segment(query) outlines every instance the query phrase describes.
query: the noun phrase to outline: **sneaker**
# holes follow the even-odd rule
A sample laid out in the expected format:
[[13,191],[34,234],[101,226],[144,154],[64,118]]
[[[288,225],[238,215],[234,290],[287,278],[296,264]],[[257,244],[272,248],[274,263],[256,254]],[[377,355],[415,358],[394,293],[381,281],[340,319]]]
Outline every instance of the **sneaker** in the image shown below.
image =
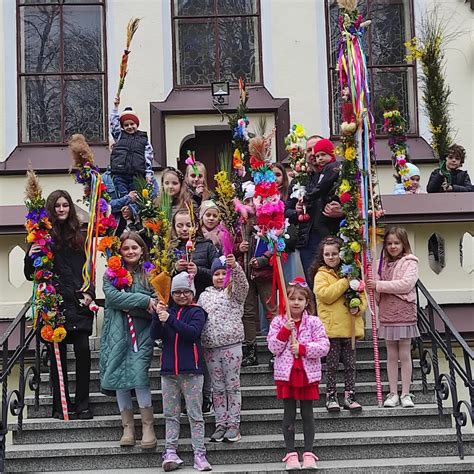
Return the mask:
[[224,439],[224,435],[226,434],[227,428],[224,426],[217,426],[213,434],[211,435],[210,440],[212,442],[222,442]]
[[183,464],[183,460],[179,458],[175,451],[171,449],[167,449],[163,455],[162,456],[163,461],[162,462],[162,467],[165,472],[173,471],[174,470],[178,469],[181,464]]
[[388,394],[384,403],[384,407],[394,408],[395,407],[399,405],[400,405],[400,400],[398,394],[392,392]]
[[329,412],[338,412],[340,411],[340,407],[337,396],[336,394],[332,394],[327,397],[326,407]]
[[77,419],[83,420],[92,419],[93,419],[93,413],[88,409],[86,409],[79,412],[77,412]]
[[204,399],[203,401],[202,408],[202,414],[205,415],[211,415],[214,413],[213,409],[213,405],[212,401],[208,399]]
[[400,402],[402,407],[405,408],[413,408],[415,405],[413,401],[414,395],[409,393],[405,394],[402,394],[400,398]]
[[344,409],[349,410],[351,411],[349,412],[357,412],[362,410],[362,406],[356,400],[354,392],[348,392],[347,395],[344,400],[343,407]]
[[301,466],[299,461],[297,452],[293,452],[286,454],[286,455],[282,460],[285,464],[285,468],[287,471],[296,470],[300,470]]
[[240,432],[238,428],[229,428],[226,432],[224,437],[224,441],[227,442],[236,442],[240,440],[241,436]]
[[302,469],[309,469],[307,470],[313,469],[317,469],[316,461],[319,461],[319,458],[311,452],[304,452],[303,454],[303,458]]
[[210,471],[213,469],[212,468],[209,462],[208,462],[205,454],[195,454],[194,457],[194,466],[193,464],[194,469],[198,470],[199,471]]

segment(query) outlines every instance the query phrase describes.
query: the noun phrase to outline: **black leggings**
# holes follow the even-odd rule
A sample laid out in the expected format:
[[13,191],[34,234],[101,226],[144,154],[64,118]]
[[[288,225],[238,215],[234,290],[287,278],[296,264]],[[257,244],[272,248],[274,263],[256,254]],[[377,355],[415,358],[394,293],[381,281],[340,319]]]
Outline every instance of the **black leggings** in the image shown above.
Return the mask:
[[[294,452],[295,450],[295,431],[296,411],[297,401],[293,399],[283,399],[284,412],[283,421],[283,432],[287,453]],[[312,452],[315,432],[313,406],[313,400],[300,400],[300,412],[303,423],[304,445],[304,452]]]

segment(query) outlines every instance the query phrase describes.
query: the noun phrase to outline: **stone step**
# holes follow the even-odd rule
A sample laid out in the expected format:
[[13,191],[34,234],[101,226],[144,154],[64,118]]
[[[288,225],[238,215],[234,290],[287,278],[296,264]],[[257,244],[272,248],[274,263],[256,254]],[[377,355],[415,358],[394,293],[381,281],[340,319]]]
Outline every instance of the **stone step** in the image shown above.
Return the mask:
[[[104,441],[98,442],[56,443],[53,449],[50,444],[21,445],[10,446],[6,454],[7,472],[35,472],[91,469],[96,470],[122,468],[147,468],[160,465],[160,454],[164,447],[164,441],[159,439],[156,451],[143,451],[137,446],[125,449],[117,446],[117,442]],[[383,431],[360,431],[352,433],[348,443],[347,433],[322,433],[315,437],[314,450],[323,461],[365,459],[369,453],[372,459],[389,458],[400,458],[401,461],[411,457],[417,457],[422,453],[427,460],[432,457],[457,456],[455,429],[450,428]],[[230,464],[273,463],[284,455],[284,443],[281,434],[244,437],[240,442],[231,444],[217,443],[207,443],[208,457],[211,464]],[[190,439],[184,438],[180,440],[179,454],[188,465],[192,460],[192,449]],[[466,456],[474,456],[474,434],[464,434],[464,447]],[[302,445],[302,435],[298,433],[296,445],[299,449]]]
[[[414,472],[418,473],[423,472],[474,472],[474,456],[465,456],[464,460],[451,456],[425,458],[421,457],[374,459],[323,461],[318,462],[318,473],[335,473],[350,474],[354,473],[375,474],[396,474]],[[256,463],[252,464],[212,465],[214,474],[232,473],[247,474],[287,474],[282,463]],[[119,474],[123,473],[140,474],[156,474],[158,467],[149,467],[151,468],[100,470],[60,471],[64,474]],[[196,474],[196,470],[189,466],[179,468],[179,474]],[[50,472],[44,474],[54,474]]]
[[[273,370],[266,364],[259,364],[261,365],[250,367],[243,367],[241,370],[241,386],[270,385],[274,383],[273,374]],[[370,361],[357,361],[356,366],[356,379],[360,382],[369,382],[375,379],[374,363]],[[149,374],[152,389],[161,389],[160,369],[157,367],[151,367]],[[90,392],[100,392],[99,371],[94,369],[91,373]],[[50,394],[49,374],[44,372],[41,376],[40,394]],[[421,371],[418,359],[413,361],[413,379],[418,381],[421,377]],[[69,389],[72,394],[75,390],[76,384],[76,379],[74,371],[68,371]],[[381,361],[380,365],[382,381],[388,381],[388,379],[385,361]],[[339,364],[337,375],[337,381],[342,384],[344,380],[344,368],[342,364]],[[324,363],[322,369],[324,382],[326,371]]]
[[[282,408],[282,402],[276,398],[276,390],[274,385],[268,386],[242,387],[242,410],[251,410]],[[119,414],[116,402],[115,397],[106,396],[100,393],[91,393],[90,398],[91,408],[95,415],[108,415]],[[27,418],[46,418],[52,415],[52,411],[51,406],[53,398],[49,395],[40,395],[40,405],[37,412],[34,408],[34,399],[28,396],[25,401],[27,408]],[[362,405],[367,406],[373,406],[377,404],[376,399],[376,390],[375,383],[371,382],[356,382],[356,388],[357,398]],[[428,384],[428,393],[423,395],[421,382],[415,381],[411,386],[411,391],[415,396],[415,403],[434,403],[434,384]],[[152,390],[152,395],[155,412],[162,412],[161,392],[157,390]],[[321,399],[315,402],[315,406],[320,407],[324,406],[325,383],[320,385],[321,395]],[[382,382],[382,388],[384,394],[388,393],[388,383]],[[338,393],[342,392],[341,386]]]
[[[416,430],[421,426],[425,428],[448,428],[452,426],[450,411],[446,409],[444,415],[440,418],[436,407],[432,405],[419,405],[411,409],[396,408],[390,409],[371,406],[365,407],[363,411],[357,414],[352,414],[344,410],[339,413],[328,413],[325,408],[314,408],[316,433],[330,432],[353,432],[357,431],[411,429]],[[24,419],[22,432],[16,431],[16,425],[12,425],[8,428],[13,431],[13,444],[20,444],[51,443],[93,441],[111,441],[118,440],[122,433],[120,415],[110,415],[108,416],[97,416],[92,420],[73,420],[66,422],[50,418],[32,419]],[[241,432],[243,436],[281,433],[281,426],[283,415],[283,409],[272,409],[268,410],[259,410],[243,411],[241,415]],[[165,423],[164,416],[158,412],[155,416],[155,431],[158,438],[163,439],[165,435]],[[187,417],[181,417],[181,436],[190,438],[190,431]],[[214,416],[206,416],[206,437],[210,436],[214,429]],[[141,424],[139,415],[135,415],[135,422],[137,429],[137,438],[141,438]],[[301,432],[301,420],[297,421],[297,430]]]

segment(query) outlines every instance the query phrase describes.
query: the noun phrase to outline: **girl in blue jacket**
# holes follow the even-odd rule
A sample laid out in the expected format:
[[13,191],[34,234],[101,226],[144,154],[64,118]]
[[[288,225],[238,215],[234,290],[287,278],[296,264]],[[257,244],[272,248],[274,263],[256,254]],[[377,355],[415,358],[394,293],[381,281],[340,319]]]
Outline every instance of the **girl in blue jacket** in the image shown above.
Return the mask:
[[204,420],[202,412],[202,391],[204,379],[204,364],[200,339],[207,315],[201,307],[194,305],[193,301],[196,291],[192,275],[186,272],[181,272],[172,279],[171,295],[175,305],[169,308],[160,302],[157,306],[157,313],[153,319],[150,332],[151,339],[162,339],[161,378],[164,416],[166,425],[166,441],[162,465],[164,471],[170,471],[178,468],[183,462],[176,453],[177,449],[180,430],[181,394],[184,398],[191,429],[191,436],[194,455],[194,468],[200,471],[206,471],[212,469],[206,458],[206,451],[204,445]]

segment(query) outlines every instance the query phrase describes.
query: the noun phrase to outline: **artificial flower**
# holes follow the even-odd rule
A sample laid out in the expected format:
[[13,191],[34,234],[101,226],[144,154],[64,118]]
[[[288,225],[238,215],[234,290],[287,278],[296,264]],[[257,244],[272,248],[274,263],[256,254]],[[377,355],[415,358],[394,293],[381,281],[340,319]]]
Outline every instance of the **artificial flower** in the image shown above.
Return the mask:
[[111,256],[107,261],[107,265],[110,270],[115,271],[121,268],[122,266],[122,261],[121,257],[117,256]]
[[355,253],[359,253],[361,250],[361,246],[357,241],[353,241],[352,243],[351,241],[350,247],[351,251]]
[[349,192],[343,192],[339,197],[341,204],[345,204],[349,202],[351,199],[351,194],[350,196]]
[[351,147],[347,147],[344,153],[345,160],[352,161],[355,159],[356,155],[356,151],[354,147],[350,146]]
[[295,126],[294,124],[294,131],[295,135],[299,138],[304,138],[306,134],[304,127],[300,124],[296,124]]
[[52,342],[54,333],[54,331],[52,327],[48,325],[44,325],[41,330],[41,336],[43,339],[44,340],[48,342]]
[[342,193],[350,191],[351,187],[351,186],[348,180],[343,178],[339,187],[339,192]]
[[55,329],[54,328],[53,334],[51,338],[53,342],[61,342],[66,336],[66,330],[61,326],[60,326]]

